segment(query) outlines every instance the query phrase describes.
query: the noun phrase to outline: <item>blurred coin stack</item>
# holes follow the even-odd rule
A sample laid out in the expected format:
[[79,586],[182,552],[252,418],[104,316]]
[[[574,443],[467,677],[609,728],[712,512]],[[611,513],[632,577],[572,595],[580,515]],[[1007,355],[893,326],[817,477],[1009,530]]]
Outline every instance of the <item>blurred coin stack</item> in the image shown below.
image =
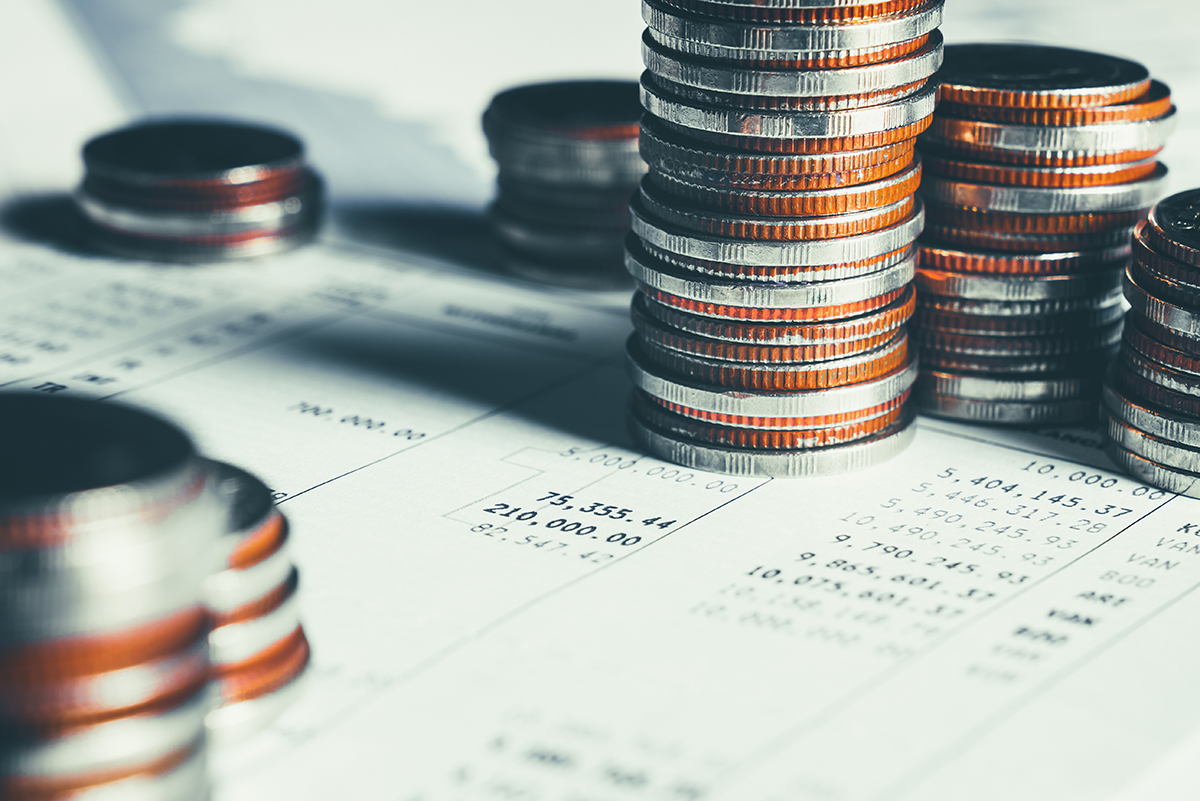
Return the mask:
[[208,727],[218,748],[258,731],[277,717],[296,696],[311,653],[300,622],[297,602],[298,572],[288,556],[288,522],[273,504],[271,492],[259,479],[231,465],[214,462],[212,466],[216,491],[229,509],[229,528],[220,543],[220,558],[224,569],[207,579],[204,593],[214,618],[209,641],[219,705],[208,717]]
[[940,74],[941,100],[932,126],[918,141],[925,172],[920,186],[928,221],[919,245],[918,307],[913,326],[922,368],[914,393],[922,412],[977,422],[1009,424],[1064,424],[1095,419],[1101,375],[1121,336],[1120,274],[1128,261],[1133,227],[1163,191],[1166,169],[1155,159],[1175,121],[1168,90],[1139,64],[1102,54],[1036,45],[972,44],[948,46]]
[[491,154],[498,163],[498,194],[489,211],[500,246],[500,260],[507,271],[532,280],[584,289],[624,289],[630,284],[622,263],[622,243],[628,228],[628,202],[646,168],[637,150],[638,121],[641,113],[636,82],[591,80],[557,82],[516,87],[494,96],[482,119]]
[[1200,189],[1170,196],[1156,205],[1134,233],[1132,260],[1124,274],[1124,294],[1130,306],[1118,357],[1106,375],[1104,389],[1106,452],[1119,466],[1146,483],[1191,497],[1200,497],[1200,385]]
[[202,582],[214,567],[214,547],[223,525],[223,512],[208,487],[208,470],[183,432],[161,419],[118,405],[27,394],[0,395],[0,420],[4,421],[4,459],[0,464],[0,797],[12,801],[59,799],[207,799],[205,717],[210,708],[207,612],[201,600]]
[[913,412],[906,400],[917,371],[904,326],[914,310],[914,243],[925,218],[915,194],[921,171],[913,140],[930,124],[937,87],[929,79],[942,63],[941,0],[890,0],[869,3],[821,0],[643,0],[643,106],[641,149],[650,169],[631,205],[633,233],[627,240],[626,262],[638,285],[632,308],[635,331],[628,344],[629,366],[636,388],[630,402],[630,428],[637,442],[660,458],[699,468],[737,474],[802,476],[851,471],[891,457],[910,442]]
[[90,140],[82,150],[86,174],[74,197],[84,221],[85,237],[98,250],[133,258],[178,262],[205,262],[262,255],[287,249],[311,240],[318,226],[322,192],[321,181],[305,165],[303,144],[283,131],[237,122],[183,119],[143,123],[111,132]]

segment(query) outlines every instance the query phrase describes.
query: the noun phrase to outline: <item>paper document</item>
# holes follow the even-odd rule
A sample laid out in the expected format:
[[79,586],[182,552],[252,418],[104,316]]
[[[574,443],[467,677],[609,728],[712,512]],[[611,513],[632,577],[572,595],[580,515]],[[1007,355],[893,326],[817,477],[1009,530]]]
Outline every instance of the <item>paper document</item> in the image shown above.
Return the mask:
[[[465,236],[435,254],[411,224],[402,243],[355,235],[370,215],[341,216],[314,246],[257,262],[186,269],[124,261],[63,249],[35,225],[79,176],[78,149],[85,137],[145,112],[199,111],[205,86],[182,80],[223,55],[193,50],[177,76],[125,72],[149,50],[143,32],[112,33],[138,3],[115,3],[107,18],[88,4],[11,0],[21,26],[0,25],[0,63],[40,53],[55,100],[5,77],[0,160],[8,226],[0,241],[0,387],[122,400],[169,415],[190,431],[205,454],[262,475],[292,523],[304,626],[315,653],[304,695],[275,725],[242,747],[213,757],[218,801],[373,799],[411,801],[1091,801],[1188,798],[1177,767],[1199,748],[1200,503],[1145,486],[1117,472],[1099,450],[1098,430],[1006,431],[921,418],[914,445],[894,460],[857,474],[802,480],[740,478],[688,470],[641,455],[625,434],[627,296],[564,292],[507,279],[467,259],[488,177],[463,168],[460,188],[444,190],[440,237],[461,222]],[[384,135],[361,130],[324,163],[337,211],[384,191],[354,139]],[[234,13],[214,0],[149,15],[177,24],[173,48],[185,53],[205,14]],[[435,184],[442,154],[404,173],[415,187]],[[229,113],[254,106],[252,92],[230,100]],[[331,54],[353,52],[353,42],[331,42]],[[1200,83],[1174,86],[1181,99]]]

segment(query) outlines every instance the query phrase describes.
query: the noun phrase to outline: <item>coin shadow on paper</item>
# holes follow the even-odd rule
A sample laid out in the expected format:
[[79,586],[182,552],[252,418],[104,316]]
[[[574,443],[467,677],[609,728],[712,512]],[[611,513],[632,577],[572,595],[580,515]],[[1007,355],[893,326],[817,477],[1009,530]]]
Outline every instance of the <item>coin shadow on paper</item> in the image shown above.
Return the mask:
[[20,196],[9,201],[0,208],[0,229],[15,239],[48,247],[77,256],[96,256],[95,252],[88,248],[83,235],[82,220],[70,195],[66,193],[46,193]]
[[416,395],[430,399],[455,397],[475,404],[485,417],[496,413],[529,421],[539,427],[556,430],[585,441],[632,447],[625,429],[624,410],[630,387],[615,353],[611,359],[574,355],[497,335],[485,336],[415,318],[410,324],[390,326],[386,336],[355,328],[328,330],[279,346],[296,351],[288,356],[312,368],[324,363],[331,372],[369,376],[372,382],[383,382],[417,390]]
[[357,202],[347,201],[334,208],[330,215],[331,226],[340,234],[352,240],[425,259],[449,263],[462,268],[493,274],[500,272],[495,255],[495,242],[489,220],[481,210],[465,207],[405,202]]

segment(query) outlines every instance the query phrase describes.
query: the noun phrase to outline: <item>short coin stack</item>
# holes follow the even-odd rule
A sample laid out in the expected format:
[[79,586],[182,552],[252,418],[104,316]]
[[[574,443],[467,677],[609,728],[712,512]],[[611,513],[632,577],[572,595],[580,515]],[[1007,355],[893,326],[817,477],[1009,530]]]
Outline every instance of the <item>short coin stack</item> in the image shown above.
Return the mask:
[[997,424],[1061,424],[1094,420],[1103,365],[1112,357],[1121,334],[1120,274],[1129,257],[1132,228],[1162,193],[1166,170],[1155,158],[1174,122],[1168,87],[1152,80],[1141,64],[1096,53],[1036,45],[970,44],[949,46],[941,73],[941,100],[933,125],[917,144],[925,167],[921,188],[929,221],[919,244],[918,307],[914,325],[922,369],[914,392],[921,411],[945,417]]
[[207,579],[204,596],[215,618],[209,640],[219,706],[208,716],[208,728],[217,747],[228,745],[268,725],[296,698],[311,653],[300,622],[297,604],[298,573],[288,556],[288,523],[273,504],[271,492],[259,479],[231,465],[214,462],[212,466],[216,490],[229,510],[229,526],[219,548],[224,569]]
[[77,798],[207,799],[205,717],[210,709],[207,613],[201,601],[201,583],[214,567],[213,552],[222,527],[222,510],[208,488],[208,469],[181,430],[153,416],[113,404],[25,394],[0,395],[0,420],[4,421],[4,460],[0,464],[0,797],[13,801]]
[[630,429],[636,441],[656,456],[697,468],[737,474],[796,476],[827,474],[862,468],[898,453],[911,440],[913,411],[906,401],[917,371],[904,326],[914,310],[914,241],[925,219],[915,192],[922,171],[913,140],[930,123],[937,88],[929,79],[942,63],[941,0],[891,0],[867,3],[831,0],[643,0],[643,105],[642,152],[650,169],[631,205],[633,233],[627,241],[627,266],[637,282],[628,358],[635,389],[630,405]]
[[500,244],[500,261],[509,272],[537,281],[584,289],[624,289],[630,284],[622,266],[622,243],[628,228],[628,202],[646,168],[637,151],[638,120],[642,114],[634,81],[561,81],[517,87],[495,95],[484,115],[483,124],[491,152],[498,164],[498,195],[489,212]]
[[1191,497],[1200,497],[1200,232],[1200,190],[1191,190],[1163,199],[1135,231],[1132,260],[1125,273],[1123,290],[1130,306],[1119,355],[1105,376],[1104,397],[1107,454],[1125,470],[1146,483]]
[[313,238],[319,221],[322,193],[321,181],[305,166],[303,146],[298,139],[282,131],[239,122],[180,119],[139,124],[107,133],[89,141],[82,150],[86,174],[74,197],[83,218],[86,239],[99,250],[133,258],[177,262],[205,262],[257,256],[288,249]]

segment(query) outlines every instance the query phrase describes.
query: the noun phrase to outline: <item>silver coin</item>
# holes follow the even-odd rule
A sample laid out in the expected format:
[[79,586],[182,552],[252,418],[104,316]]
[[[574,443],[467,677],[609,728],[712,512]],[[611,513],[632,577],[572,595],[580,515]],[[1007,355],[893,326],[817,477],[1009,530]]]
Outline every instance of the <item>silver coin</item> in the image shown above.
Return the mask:
[[647,111],[660,118],[681,127],[734,137],[777,138],[834,138],[870,135],[915,125],[929,119],[936,104],[937,85],[932,81],[920,91],[908,97],[889,103],[861,108],[829,111],[770,111],[697,106],[674,97],[652,82],[647,74],[643,74],[641,84],[642,102]]
[[831,389],[793,392],[774,391],[756,392],[728,389],[668,376],[649,362],[642,352],[636,337],[631,337],[626,344],[628,370],[634,385],[650,395],[668,402],[693,409],[721,414],[778,418],[817,417],[873,408],[893,400],[910,388],[917,374],[917,362],[912,357],[906,367],[876,380]]
[[684,229],[702,232],[709,228],[716,226],[728,229],[767,224],[785,229],[793,229],[784,241],[814,239],[792,232],[814,225],[840,225],[867,224],[902,211],[914,203],[911,196],[878,208],[841,214],[799,217],[764,217],[752,215],[736,215],[683,205],[676,199],[666,195],[651,184],[648,177],[641,184],[638,197],[639,206],[657,218]]
[[[635,293],[631,310],[634,315],[657,321],[668,330],[676,330],[684,334],[731,343],[775,347],[812,346],[825,345],[835,348],[840,344],[888,334],[907,322],[907,318],[899,312],[912,301],[912,288],[884,308],[856,317],[829,323],[775,323],[754,321],[745,323],[687,313],[650,299],[640,293]],[[879,318],[891,314],[892,322],[885,327],[878,322]]]
[[1196,223],[1200,202],[1200,193],[1194,189],[1172,195],[1159,203],[1150,212],[1147,226],[1140,233],[1146,237],[1148,247],[1156,249],[1178,262],[1193,267],[1200,266],[1200,239],[1196,232]]
[[[920,158],[916,157],[907,168],[884,179],[852,186],[812,190],[787,190],[783,191],[730,187],[716,187],[695,183],[668,173],[651,171],[645,180],[669,194],[681,197],[687,203],[694,203],[711,210],[729,206],[736,200],[739,205],[752,204],[764,209],[774,205],[789,205],[807,201],[830,203],[840,200],[845,213],[865,205],[854,198],[870,193],[878,197],[894,196],[897,189],[919,181],[922,168]],[[777,216],[794,216],[789,213],[782,213]]]
[[831,51],[868,49],[914,39],[932,32],[941,24],[943,4],[941,0],[928,3],[910,14],[893,16],[877,21],[848,25],[799,25],[787,23],[752,23],[721,20],[670,8],[651,0],[642,0],[642,17],[649,27],[668,35],[730,48],[757,50],[810,51]]
[[1153,322],[1181,335],[1195,339],[1200,337],[1200,308],[1194,309],[1176,305],[1160,299],[1149,293],[1137,280],[1132,265],[1123,272],[1123,289],[1126,298],[1133,310],[1144,316]]
[[206,605],[219,613],[227,613],[252,601],[272,590],[288,579],[293,570],[288,544],[286,539],[277,550],[256,564],[240,569],[225,569],[206,577],[203,592]]
[[149,765],[196,742],[203,734],[205,716],[212,707],[212,692],[206,687],[177,705],[165,711],[146,712],[71,729],[51,739],[42,740],[10,738],[0,752],[0,775],[66,779],[80,774],[136,768]]
[[244,662],[294,633],[301,625],[298,601],[294,591],[288,599],[265,615],[215,628],[209,635],[209,646],[212,663],[216,666],[229,666]]
[[[740,357],[748,363],[793,361],[820,362],[840,358],[849,352],[858,353],[863,351],[871,341],[880,342],[904,323],[898,323],[890,332],[865,336],[856,330],[853,336],[835,337],[819,337],[815,335],[803,338],[781,332],[777,338],[749,340],[708,335],[721,333],[723,329],[734,328],[744,334],[747,329],[772,328],[787,331],[789,327],[780,325],[726,326],[719,321],[708,319],[706,326],[697,316],[679,312],[636,292],[630,309],[635,331],[644,339],[650,339],[665,347],[687,353],[726,351],[732,352],[731,345],[744,355]],[[785,339],[795,340],[792,344],[804,348],[806,352],[825,355],[811,355],[804,358],[784,359],[779,350],[789,346]],[[690,347],[678,346],[679,338],[688,339]],[[693,330],[672,324],[680,322],[690,325]],[[793,330],[803,326],[791,326]],[[747,350],[747,346],[758,350]]]
[[647,169],[638,151],[636,140],[623,143],[622,149],[590,147],[586,148],[494,141],[489,144],[490,152],[497,163],[501,176],[545,184],[599,188],[633,185]]
[[1080,375],[1042,376],[1031,378],[1003,377],[923,369],[914,386],[914,394],[929,396],[947,396],[961,399],[994,402],[1047,403],[1095,397],[1100,382],[1098,378]]
[[641,114],[634,82],[621,80],[572,80],[529,84],[506,89],[493,97],[483,115],[483,129],[490,142],[515,140],[585,149],[622,150],[636,137],[623,134],[636,124]]
[[205,460],[212,475],[212,491],[227,511],[226,531],[219,541],[223,559],[227,559],[246,539],[257,533],[278,514],[275,508],[271,491],[260,479],[239,467],[214,460]]
[[306,666],[303,672],[283,687],[263,696],[222,706],[210,712],[207,718],[207,727],[211,746],[215,749],[226,749],[241,743],[251,736],[263,730],[280,717],[304,692],[308,683],[308,671]]
[[1200,449],[1190,447],[1158,437],[1131,426],[1110,413],[1105,413],[1105,432],[1108,438],[1123,449],[1168,469],[1193,473],[1200,472]]
[[93,195],[81,187],[74,194],[75,203],[86,218],[95,225],[127,235],[164,238],[196,238],[226,236],[258,231],[288,230],[304,225],[313,217],[319,207],[320,187],[311,184],[307,189],[283,200],[240,207],[233,209],[190,212],[149,210],[145,208],[119,205]]
[[1110,123],[1082,126],[1046,126],[1018,125],[969,120],[939,115],[925,134],[926,140],[953,151],[955,143],[969,143],[974,146],[1034,153],[1053,154],[1060,158],[1093,154],[1099,152],[1148,151],[1162,148],[1176,124],[1175,111],[1173,107],[1168,114],[1151,120],[1123,123]]
[[206,746],[201,742],[195,745],[186,760],[165,774],[140,774],[113,782],[107,782],[72,792],[70,801],[210,801]]
[[960,273],[920,268],[916,271],[915,282],[920,291],[936,295],[974,300],[1014,302],[1067,300],[1093,296],[1107,296],[1120,284],[1122,271],[1118,269],[1074,274],[1038,276],[996,276]]
[[638,195],[631,200],[631,224],[633,232],[655,248],[694,258],[717,262],[765,267],[789,267],[835,265],[878,258],[908,247],[920,233],[924,225],[924,210],[918,198],[913,215],[898,224],[870,233],[824,240],[796,241],[735,240],[723,237],[698,234],[661,219],[646,208]]
[[922,293],[918,296],[918,307],[957,314],[1002,317],[1025,317],[1036,318],[1075,314],[1083,312],[1100,312],[1116,314],[1112,307],[1122,307],[1123,295],[1119,287],[1105,294],[1062,300],[1024,301],[995,301],[966,299]]
[[776,308],[787,309],[810,308],[858,303],[887,294],[903,287],[913,279],[915,260],[906,260],[879,271],[858,277],[825,282],[764,284],[753,282],[722,280],[689,272],[653,258],[639,248],[626,251],[626,267],[635,280],[644,285],[672,295],[700,302],[751,308]]
[[883,257],[863,263],[847,263],[808,268],[758,268],[745,265],[734,265],[692,258],[656,248],[631,233],[626,239],[626,252],[641,252],[686,272],[726,281],[738,281],[770,286],[837,281],[861,277],[887,269],[915,257],[916,249],[914,245],[892,252]]
[[600,231],[622,233],[628,229],[629,222],[628,201],[635,187],[629,187],[630,191],[619,203],[606,207],[596,207],[592,208],[560,202],[556,203],[550,198],[538,199],[516,196],[501,189],[494,202],[495,216],[514,221],[521,220],[536,229],[544,227],[590,231]]
[[927,328],[916,328],[916,342],[923,351],[947,351],[962,355],[1010,358],[1037,358],[1093,351],[1111,346],[1121,341],[1122,323],[1118,322],[1101,328],[1078,330],[1069,336],[1009,337],[954,334]]
[[1132,226],[1085,234],[1029,234],[970,229],[930,222],[925,229],[931,238],[975,248],[1011,252],[1015,255],[1024,255],[1118,247],[1128,246],[1134,230]]
[[1018,375],[1027,376],[1042,376],[1084,371],[1092,369],[1099,373],[1117,353],[1118,347],[1114,345],[1093,352],[1034,357],[992,357],[937,350],[920,350],[919,357],[923,369],[932,370],[977,373],[1002,377]]
[[1200,378],[1144,357],[1130,348],[1126,347],[1121,349],[1119,356],[1120,365],[1144,380],[1176,392],[1191,396],[1200,396]]
[[1104,443],[1104,451],[1117,466],[1138,480],[1155,487],[1190,498],[1200,498],[1200,473],[1170,468],[1148,459],[1123,447],[1111,439]]
[[1096,400],[1070,400],[1047,402],[1022,402],[979,400],[940,394],[914,392],[914,402],[922,413],[940,417],[971,422],[1008,425],[1063,425],[1093,420],[1097,412]]
[[869,94],[925,81],[936,72],[942,61],[943,40],[939,30],[930,32],[928,43],[915,53],[891,61],[855,67],[813,70],[748,68],[699,60],[671,50],[654,40],[648,31],[642,35],[642,56],[646,68],[658,77],[687,86],[713,91],[761,96],[813,97]]
[[1156,409],[1147,404],[1132,400],[1115,387],[1114,370],[1110,368],[1106,375],[1102,391],[1103,402],[1110,415],[1131,426],[1155,437],[1187,447],[1200,449],[1200,418],[1194,418],[1180,413]]
[[634,440],[653,456],[691,468],[733,475],[796,478],[835,475],[863,469],[887,460],[898,454],[911,443],[915,430],[911,414],[879,434],[850,443],[795,451],[771,451],[728,448],[680,440],[667,435],[631,414],[629,418],[630,433]]
[[937,310],[919,304],[914,320],[915,327],[946,333],[1003,337],[1038,337],[1060,335],[1070,335],[1080,331],[1106,326],[1123,319],[1124,309],[1117,303],[1094,309],[1053,315],[1019,316],[1009,315],[993,316]]
[[[895,43],[879,47],[849,50],[827,51],[763,49],[751,49],[726,46],[693,39],[685,39],[662,32],[651,27],[646,30],[655,41],[674,51],[695,57],[728,61],[757,62],[788,62],[817,61],[833,56],[844,58],[855,56],[865,57],[873,54],[878,55],[881,50],[894,47]],[[869,60],[864,58],[862,62]]]
[[[649,165],[658,171],[695,183],[711,186],[748,189],[760,189],[766,182],[781,189],[800,188],[814,175],[846,171],[844,153],[791,154],[752,153],[724,148],[696,140],[687,140],[657,124],[652,116],[643,121],[640,143],[641,154]],[[897,159],[894,145],[866,150],[858,163],[871,166],[857,168],[866,171],[887,164],[894,167],[892,173],[899,172],[907,166]],[[789,181],[795,183],[794,187],[786,186]],[[916,158],[913,151],[907,157]]]
[[1039,214],[1073,214],[1108,213],[1149,208],[1162,194],[1166,186],[1167,168],[1160,163],[1152,177],[1127,183],[1086,187],[1043,188],[976,183],[928,175],[922,181],[921,192],[927,201],[993,211]]

